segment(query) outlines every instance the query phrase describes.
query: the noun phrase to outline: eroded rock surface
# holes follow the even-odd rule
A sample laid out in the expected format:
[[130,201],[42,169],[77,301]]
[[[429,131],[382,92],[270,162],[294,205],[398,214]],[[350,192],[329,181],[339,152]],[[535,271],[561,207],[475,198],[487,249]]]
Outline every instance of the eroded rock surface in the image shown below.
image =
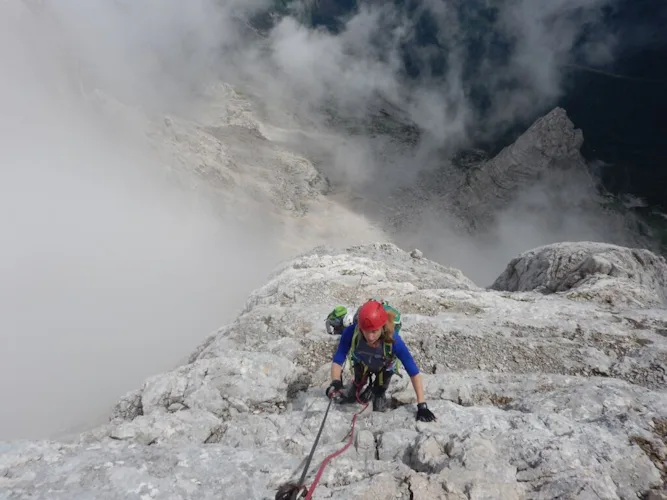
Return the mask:
[[587,172],[585,162],[580,152],[583,141],[583,134],[569,119],[563,108],[556,108],[549,113],[538,119],[512,144],[505,148],[491,160],[474,169],[459,194],[459,198],[469,213],[473,212],[475,217],[484,217],[502,208],[517,195],[517,191],[536,182],[545,176],[566,173],[584,180]]
[[511,217],[538,217],[543,228],[557,231],[567,224],[565,215],[578,218],[578,223],[587,227],[587,233],[615,244],[640,247],[658,251],[657,238],[645,235],[653,231],[634,214],[613,204],[611,196],[601,192],[580,151],[584,139],[582,131],[576,128],[563,108],[557,107],[539,118],[513,143],[503,149],[496,156],[469,169],[464,180],[449,193],[449,209],[476,231],[491,227],[501,213],[507,213]]
[[[385,239],[382,232],[371,226],[365,217],[328,198],[329,182],[309,159],[290,150],[272,137],[282,130],[269,124],[267,118],[261,114],[256,103],[230,84],[217,81],[205,86],[188,112],[164,114],[137,109],[98,89],[92,89],[86,94],[87,104],[91,109],[108,119],[118,131],[131,131],[134,136],[144,137],[153,158],[162,163],[166,177],[186,188],[194,190],[221,215],[234,221],[254,225],[258,219],[265,221],[262,230],[267,238],[273,236],[286,251],[281,255],[293,255],[326,241],[337,241],[344,245]],[[273,120],[289,127],[288,114],[284,112]],[[331,220],[339,221],[333,230]]]
[[667,306],[667,263],[664,258],[644,249],[632,249],[609,244],[588,242],[574,242],[551,245],[531,250],[513,259],[491,287],[496,290],[517,291],[528,291],[533,290],[545,293],[569,292],[569,298],[582,297],[589,299],[595,298],[611,304],[622,302],[631,302],[637,307]]
[[[329,361],[339,338],[326,335],[322,321],[334,304],[358,305],[370,296],[383,296],[404,313],[402,334],[423,372],[427,401],[439,420],[433,423],[416,423],[414,393],[407,376],[393,378],[390,389],[392,409],[385,413],[365,413],[359,418],[351,448],[328,463],[313,498],[346,499],[618,499],[659,498],[667,473],[667,402],[665,373],[667,369],[667,312],[658,300],[664,262],[648,252],[592,244],[556,245],[527,252],[514,261],[497,281],[499,290],[480,289],[458,271],[384,243],[339,250],[320,247],[281,265],[266,285],[252,292],[240,317],[204,341],[184,366],[154,376],[119,401],[108,424],[82,434],[75,443],[19,442],[0,444],[0,498],[99,499],[166,499],[273,498],[280,484],[297,480],[326,410]],[[306,481],[309,486],[323,458],[346,444],[355,407],[333,407],[330,413]],[[600,301],[590,292],[592,280],[608,280],[607,290],[642,289],[630,300]],[[579,263],[604,259],[621,271],[611,273],[607,266],[588,266],[584,274]]]

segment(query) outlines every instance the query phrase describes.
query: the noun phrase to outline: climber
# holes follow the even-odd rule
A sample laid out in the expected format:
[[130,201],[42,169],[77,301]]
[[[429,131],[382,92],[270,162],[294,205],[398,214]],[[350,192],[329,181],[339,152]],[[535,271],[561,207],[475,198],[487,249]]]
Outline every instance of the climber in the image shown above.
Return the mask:
[[[343,330],[331,367],[331,383],[325,394],[339,403],[350,403],[359,400],[370,401],[371,393],[373,400],[373,411],[386,411],[388,404],[385,394],[397,366],[397,359],[402,363],[410,377],[417,399],[417,420],[427,422],[436,420],[434,414],[429,410],[425,401],[421,376],[410,352],[395,328],[393,310],[387,311],[381,302],[370,300],[361,306],[358,312],[358,320]],[[348,355],[351,362],[354,375],[354,380],[345,394],[341,378],[343,365]],[[368,382],[370,374],[374,375],[374,382]],[[362,391],[367,381],[368,387]]]
[[345,306],[337,305],[329,314],[325,320],[325,328],[328,334],[333,335],[338,335],[342,334],[343,329],[349,326],[353,323],[353,317]]

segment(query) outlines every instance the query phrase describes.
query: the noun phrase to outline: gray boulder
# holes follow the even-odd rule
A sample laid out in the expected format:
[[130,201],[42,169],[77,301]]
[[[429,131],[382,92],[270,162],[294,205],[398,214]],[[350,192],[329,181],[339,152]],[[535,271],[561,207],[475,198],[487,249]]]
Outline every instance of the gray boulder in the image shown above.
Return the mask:
[[642,307],[667,306],[667,263],[664,258],[644,249],[632,249],[604,243],[582,242],[573,242],[550,245],[531,250],[522,254],[511,261],[504,272],[498,277],[491,287],[495,290],[518,291],[538,291],[544,293],[566,292],[569,298],[580,297],[589,299],[594,298],[610,304],[617,304],[621,302],[630,302],[635,306]]

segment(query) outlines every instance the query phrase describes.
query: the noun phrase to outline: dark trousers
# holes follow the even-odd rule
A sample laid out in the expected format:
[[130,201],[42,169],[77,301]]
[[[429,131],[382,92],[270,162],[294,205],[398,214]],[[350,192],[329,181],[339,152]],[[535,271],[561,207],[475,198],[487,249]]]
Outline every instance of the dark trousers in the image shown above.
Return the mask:
[[383,370],[379,373],[375,373],[368,371],[364,372],[364,366],[360,363],[354,363],[354,379],[355,385],[362,392],[367,383],[370,383],[373,394],[378,395],[384,395],[389,385],[391,378],[394,374],[394,371]]

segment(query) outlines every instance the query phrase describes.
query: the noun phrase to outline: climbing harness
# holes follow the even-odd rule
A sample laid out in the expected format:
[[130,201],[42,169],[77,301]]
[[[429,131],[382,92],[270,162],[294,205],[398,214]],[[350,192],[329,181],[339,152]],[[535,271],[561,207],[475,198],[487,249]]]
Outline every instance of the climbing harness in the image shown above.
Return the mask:
[[[366,373],[368,370],[368,365],[354,354],[359,344],[360,338],[360,332],[358,326],[355,328],[351,342],[351,346],[346,360],[349,364],[351,373],[354,373],[354,362],[359,363],[363,365]],[[400,371],[401,361],[393,355],[393,345],[387,342],[382,341],[383,343],[383,354],[386,360],[385,366],[382,368],[386,369],[391,368],[391,370],[402,378]]]
[[[362,271],[360,274],[360,278],[358,283],[354,291],[355,298],[361,287],[362,282],[364,277],[366,273]],[[349,353],[343,364],[342,369],[343,373],[345,370],[347,365],[351,365],[351,361]],[[351,310],[356,310],[353,318],[353,322],[357,321],[358,310],[356,306],[356,301],[355,299]]]
[[304,481],[314,453],[320,438],[330,408],[334,398],[330,398],[323,420],[309,455],[304,466],[302,474],[298,483],[288,483],[281,486],[275,496],[275,500],[298,500],[303,497],[306,500],[311,500],[314,492],[329,461],[345,452],[352,445],[357,417],[366,410],[371,402],[365,402],[360,399],[360,392],[367,380],[365,375],[359,383],[354,380],[355,388],[355,400],[364,407],[352,416],[351,428],[347,443],[340,449],[326,457],[321,464],[309,489],[304,486]]

